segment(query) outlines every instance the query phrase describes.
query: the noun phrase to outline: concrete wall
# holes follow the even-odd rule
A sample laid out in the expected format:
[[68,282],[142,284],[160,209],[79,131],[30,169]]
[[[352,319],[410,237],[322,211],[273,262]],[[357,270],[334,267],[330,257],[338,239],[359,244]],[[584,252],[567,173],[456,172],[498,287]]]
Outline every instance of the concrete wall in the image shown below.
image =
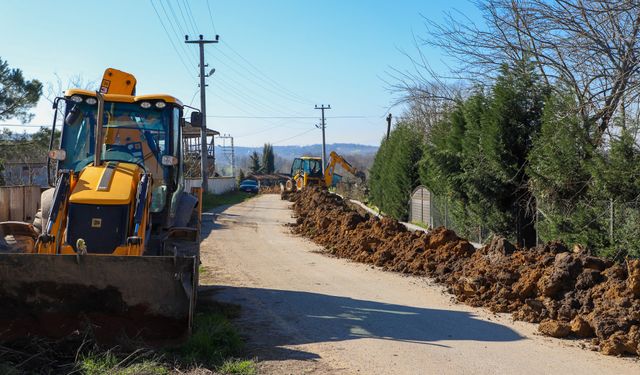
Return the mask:
[[[236,189],[236,179],[233,177],[211,177],[208,181],[208,192],[214,194],[222,194]],[[192,187],[201,187],[201,179],[185,179],[185,191],[190,191]]]

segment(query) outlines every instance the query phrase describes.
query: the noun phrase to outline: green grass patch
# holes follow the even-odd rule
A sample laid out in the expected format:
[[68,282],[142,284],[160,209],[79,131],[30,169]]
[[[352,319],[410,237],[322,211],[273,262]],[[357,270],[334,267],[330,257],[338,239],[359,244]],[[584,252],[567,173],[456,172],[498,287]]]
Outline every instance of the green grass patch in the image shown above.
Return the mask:
[[206,211],[214,208],[220,206],[237,204],[245,201],[255,196],[255,194],[248,193],[239,191],[233,191],[222,194],[217,195],[208,193],[204,194],[203,199],[203,210]]
[[411,222],[411,224],[415,225],[428,230],[430,229],[430,226],[426,223],[422,222],[418,221],[420,222]]
[[242,340],[235,329],[224,316],[220,314],[200,313],[195,316],[195,323],[194,332],[185,345],[178,349],[178,353],[182,360],[190,364],[196,364],[208,366],[216,366],[222,364],[226,358],[239,355],[242,347]]
[[256,374],[256,365],[254,361],[250,360],[244,360],[232,359],[224,362],[218,369],[221,373],[226,374],[252,375]]
[[215,373],[236,374],[255,374],[256,366],[254,361],[240,358],[242,354],[243,342],[231,319],[238,317],[241,309],[239,305],[222,303],[203,298],[198,304],[198,309],[194,318],[193,333],[186,343],[177,348],[161,349],[141,348],[134,350],[117,347],[110,349],[98,346],[89,333],[76,336],[64,341],[53,341],[33,338],[9,345],[0,346],[0,375],[47,374],[64,374],[71,373],[83,375],[109,374],[114,375],[166,375],[174,373],[174,369],[186,372],[199,369],[207,369]]
[[[108,351],[104,353],[93,354],[80,359],[77,366],[81,373],[85,375],[100,375],[104,374],[121,375],[136,375],[140,374],[147,375],[168,375],[170,371],[167,365],[157,361],[151,360],[146,360],[132,359],[128,356],[123,359]],[[134,363],[127,364],[130,360]]]

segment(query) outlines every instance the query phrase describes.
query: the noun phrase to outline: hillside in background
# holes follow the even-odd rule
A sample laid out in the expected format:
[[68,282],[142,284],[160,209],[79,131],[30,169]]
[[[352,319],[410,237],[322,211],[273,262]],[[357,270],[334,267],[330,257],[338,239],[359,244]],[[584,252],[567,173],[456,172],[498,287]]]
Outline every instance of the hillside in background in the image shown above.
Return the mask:
[[[332,150],[341,155],[358,169],[367,170],[371,167],[375,154],[378,150],[378,146],[365,145],[348,143],[327,144],[327,157]],[[275,166],[277,171],[287,173],[289,172],[291,164],[295,157],[302,156],[321,156],[321,144],[313,144],[315,145],[297,146],[273,146],[275,157]],[[249,156],[255,151],[261,155],[262,151],[262,146],[258,147],[241,147],[235,146],[236,163],[237,167],[247,171]],[[221,174],[226,175],[230,174],[230,161],[221,146],[216,146],[216,162],[217,170],[223,172]]]

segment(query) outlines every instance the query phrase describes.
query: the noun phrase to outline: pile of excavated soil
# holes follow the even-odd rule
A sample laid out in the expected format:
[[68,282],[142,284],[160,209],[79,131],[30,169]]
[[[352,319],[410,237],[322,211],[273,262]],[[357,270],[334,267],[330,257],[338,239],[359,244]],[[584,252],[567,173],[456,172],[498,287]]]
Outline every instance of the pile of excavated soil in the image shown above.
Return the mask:
[[487,246],[476,250],[467,240],[458,237],[453,231],[439,227],[430,233],[409,231],[396,220],[359,214],[338,196],[316,188],[309,188],[282,198],[292,200],[297,219],[293,232],[305,236],[326,247],[333,255],[376,265],[386,270],[431,277],[443,284],[462,302],[474,306],[486,307],[492,311],[512,313],[515,319],[538,323],[540,333],[555,337],[568,337],[591,338],[596,348],[608,355],[632,354],[640,356],[640,260],[631,260],[623,265],[582,253],[571,252],[561,242],[552,242],[530,249],[517,248],[503,238],[497,237]]
[[279,185],[274,185],[270,186],[261,186],[259,192],[261,194],[281,194],[282,190],[281,186]]

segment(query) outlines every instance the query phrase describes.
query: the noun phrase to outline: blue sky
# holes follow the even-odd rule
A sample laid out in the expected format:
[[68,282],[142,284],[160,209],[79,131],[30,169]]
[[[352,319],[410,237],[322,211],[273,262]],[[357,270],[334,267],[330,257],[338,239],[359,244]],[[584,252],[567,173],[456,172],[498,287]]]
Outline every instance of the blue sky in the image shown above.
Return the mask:
[[[206,62],[217,71],[207,82],[208,127],[233,135],[237,145],[252,146],[270,142],[280,145],[320,143],[322,134],[313,126],[319,122],[320,111],[314,109],[315,104],[330,104],[332,108],[327,114],[327,141],[378,145],[386,127],[385,116],[394,99],[385,82],[392,67],[402,70],[411,68],[410,60],[400,51],[414,53],[413,34],[424,35],[424,17],[441,21],[444,12],[457,10],[473,18],[477,11],[468,1],[327,0],[320,2],[284,0],[259,1],[171,0],[51,1],[5,0],[0,15],[0,31],[4,37],[0,49],[0,57],[14,67],[22,69],[26,77],[39,79],[44,83],[55,82],[57,74],[65,83],[72,76],[79,75],[86,81],[99,82],[105,68],[111,67],[132,73],[137,76],[139,94],[164,92],[175,96],[187,104],[200,105],[197,93],[197,46],[183,44],[185,32],[195,38],[198,33],[210,39],[216,31],[220,36],[220,43],[206,46]],[[43,99],[36,109],[32,125],[49,124],[53,114],[48,103]],[[439,51],[427,49],[428,60],[437,67],[443,58]],[[33,127],[15,127],[11,130],[35,131]],[[400,114],[401,108],[392,108],[391,113]],[[4,124],[18,124],[18,120],[7,120]]]

